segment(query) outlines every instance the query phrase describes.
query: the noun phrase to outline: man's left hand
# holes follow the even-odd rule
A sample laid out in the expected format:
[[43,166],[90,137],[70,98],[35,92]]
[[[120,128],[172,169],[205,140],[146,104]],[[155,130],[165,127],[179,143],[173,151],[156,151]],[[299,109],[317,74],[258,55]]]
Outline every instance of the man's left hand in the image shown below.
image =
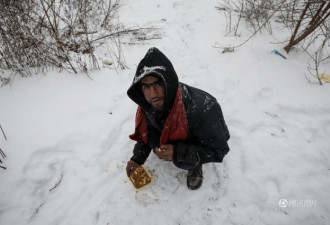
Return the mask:
[[159,158],[162,159],[169,161],[172,161],[173,159],[173,145],[171,144],[165,144],[167,145],[163,145],[158,148],[156,148],[156,153]]

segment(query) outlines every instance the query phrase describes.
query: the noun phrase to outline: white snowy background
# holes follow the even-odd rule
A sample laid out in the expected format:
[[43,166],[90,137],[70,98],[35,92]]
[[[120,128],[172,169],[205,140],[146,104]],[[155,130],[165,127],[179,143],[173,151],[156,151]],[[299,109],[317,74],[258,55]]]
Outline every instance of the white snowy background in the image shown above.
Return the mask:
[[[243,32],[240,37],[226,36],[226,21],[224,15],[215,9],[219,1],[177,0],[166,1],[156,0],[125,0],[120,11],[121,22],[128,25],[153,26],[159,27],[162,38],[143,42],[138,45],[122,45],[128,69],[116,71],[113,67],[106,67],[90,73],[91,80],[86,75],[52,71],[27,78],[16,77],[12,84],[0,87],[0,122],[7,137],[6,141],[0,132],[0,147],[7,155],[3,164],[7,169],[0,169],[0,225],[51,224],[57,225],[168,224],[319,224],[330,224],[330,84],[319,85],[309,83],[305,76],[309,76],[307,69],[308,57],[303,51],[292,51],[286,60],[270,52],[275,49],[281,50],[283,45],[275,44],[289,35],[289,31],[281,30],[269,35],[258,35],[232,53],[222,54],[214,45],[240,44],[250,36]],[[137,65],[149,47],[158,47],[172,62],[181,81],[205,90],[215,96],[221,105],[231,136],[229,143],[231,150],[221,164],[208,164],[204,166],[204,183],[199,190],[191,191],[186,188],[186,172],[178,169],[172,163],[161,161],[151,153],[145,165],[154,177],[154,182],[144,189],[136,191],[128,180],[125,169],[127,160],[131,157],[134,144],[127,136],[133,132],[136,106],[127,96],[126,92],[131,83]],[[279,207],[280,199],[286,199],[290,204],[286,207]],[[99,55],[100,60],[110,59],[101,49]],[[326,65],[324,72],[330,73],[330,66]]]

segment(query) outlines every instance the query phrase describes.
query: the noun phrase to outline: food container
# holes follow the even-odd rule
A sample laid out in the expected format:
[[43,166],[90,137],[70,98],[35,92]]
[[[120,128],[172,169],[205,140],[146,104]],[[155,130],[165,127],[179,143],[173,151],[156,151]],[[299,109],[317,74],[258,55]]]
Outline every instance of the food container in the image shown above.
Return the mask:
[[141,188],[146,186],[152,182],[153,180],[152,176],[150,174],[146,168],[142,165],[143,166],[138,167],[131,175],[129,178],[131,182],[136,189],[141,189]]

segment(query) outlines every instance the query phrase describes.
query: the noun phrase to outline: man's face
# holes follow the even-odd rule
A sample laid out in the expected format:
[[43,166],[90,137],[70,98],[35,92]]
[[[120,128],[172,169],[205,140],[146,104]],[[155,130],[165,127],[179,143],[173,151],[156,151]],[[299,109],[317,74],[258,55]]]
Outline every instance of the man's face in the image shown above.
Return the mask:
[[141,81],[141,83],[142,91],[146,100],[151,104],[154,109],[159,110],[159,111],[163,109],[165,98],[165,89],[163,81],[156,77],[152,76],[145,76]]

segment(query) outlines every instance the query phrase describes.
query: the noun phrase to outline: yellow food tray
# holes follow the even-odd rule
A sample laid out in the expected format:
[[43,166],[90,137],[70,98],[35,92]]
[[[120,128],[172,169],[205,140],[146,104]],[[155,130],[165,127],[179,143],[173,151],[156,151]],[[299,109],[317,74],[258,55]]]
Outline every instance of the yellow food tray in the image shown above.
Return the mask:
[[142,165],[143,166],[138,167],[132,174],[129,178],[129,179],[133,185],[136,189],[139,189],[146,186],[152,182],[153,180],[152,176],[150,174],[146,168]]

